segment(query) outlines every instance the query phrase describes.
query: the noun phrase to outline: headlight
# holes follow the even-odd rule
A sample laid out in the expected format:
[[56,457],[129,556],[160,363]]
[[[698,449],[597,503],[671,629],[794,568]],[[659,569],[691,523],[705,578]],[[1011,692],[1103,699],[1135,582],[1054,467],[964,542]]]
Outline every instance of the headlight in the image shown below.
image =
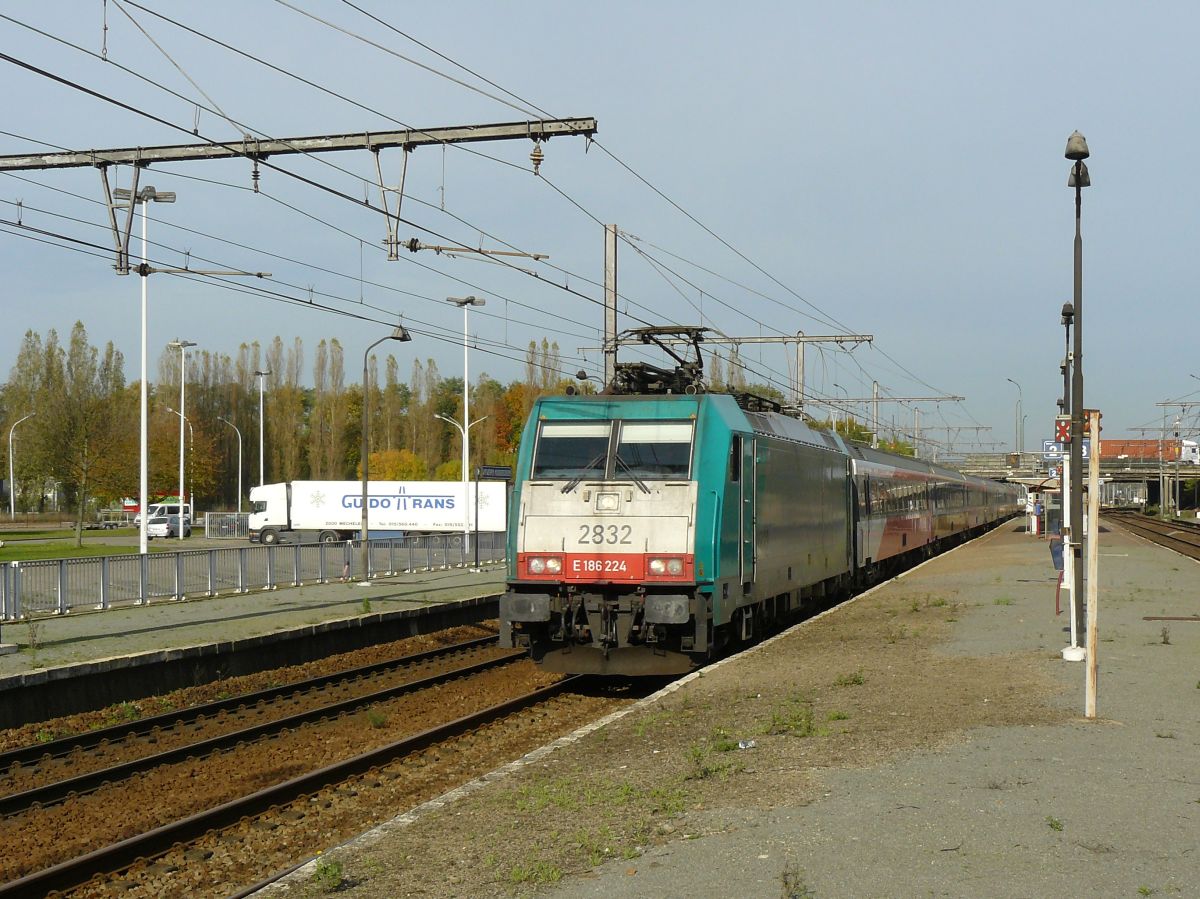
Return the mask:
[[653,558],[648,561],[648,570],[650,575],[657,576],[681,576],[684,572],[684,564],[682,559],[678,558]]
[[560,574],[562,570],[562,559],[559,557],[529,557],[527,561],[527,567],[530,574]]

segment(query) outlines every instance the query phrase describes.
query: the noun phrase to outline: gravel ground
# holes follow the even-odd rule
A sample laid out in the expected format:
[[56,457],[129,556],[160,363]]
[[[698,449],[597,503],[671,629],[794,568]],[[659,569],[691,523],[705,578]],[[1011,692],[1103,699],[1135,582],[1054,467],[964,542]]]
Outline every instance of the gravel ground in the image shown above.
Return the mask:
[[752,896],[819,897],[1200,895],[1200,850],[1196,849],[1200,778],[1195,765],[1200,734],[1200,624],[1143,620],[1143,616],[1197,613],[1196,564],[1115,530],[1101,534],[1100,720],[1082,719],[1083,664],[1061,661],[1066,616],[1053,617],[1054,584],[1046,545],[1011,524],[665,693],[554,753],[546,754],[454,802],[331,852],[270,893],[317,896],[335,887],[343,896]]

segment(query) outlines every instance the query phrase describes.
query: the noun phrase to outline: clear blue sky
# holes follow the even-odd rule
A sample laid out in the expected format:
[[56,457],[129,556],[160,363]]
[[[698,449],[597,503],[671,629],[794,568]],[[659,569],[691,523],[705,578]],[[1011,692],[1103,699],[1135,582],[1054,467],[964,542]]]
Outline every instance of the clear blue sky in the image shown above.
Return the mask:
[[[515,379],[530,338],[558,340],[566,369],[598,371],[602,294],[604,221],[640,239],[620,249],[620,327],[700,321],[733,336],[870,333],[875,347],[808,349],[805,385],[814,397],[867,396],[875,379],[892,396],[962,395],[966,403],[921,404],[923,427],[992,426],[988,439],[1012,447],[1017,381],[1022,387],[1027,449],[1051,432],[1063,345],[1059,309],[1070,298],[1073,201],[1063,149],[1071,130],[1087,135],[1094,186],[1083,194],[1086,404],[1103,409],[1106,437],[1162,423],[1158,400],[1200,397],[1194,331],[1197,185],[1185,173],[1198,123],[1187,99],[1200,74],[1194,43],[1200,9],[1191,3],[816,3],[400,4],[355,0],[359,7],[520,98],[501,102],[363,42],[358,35],[499,97],[501,91],[342,2],[140,2],[144,6],[358,102],[365,110],[233,54],[122,0],[109,0],[106,63],[0,18],[3,52],[184,128],[182,133],[3,61],[5,92],[0,154],[47,149],[13,135],[71,149],[195,142],[196,108],[118,69],[115,63],[208,106],[176,64],[239,126],[201,111],[199,134],[226,142],[246,130],[272,137],[525,120],[531,104],[554,116],[596,116],[600,147],[570,137],[549,142],[541,180],[529,173],[527,141],[414,151],[410,162],[401,237],[549,253],[538,280],[512,268],[420,252],[388,263],[380,249],[385,225],[378,214],[266,169],[256,196],[246,161],[156,165],[141,181],[179,194],[178,203],[152,209],[153,261],[207,267],[271,271],[276,281],[255,286],[338,309],[340,314],[160,275],[151,279],[151,362],[176,335],[232,355],[241,341],[303,338],[310,370],[318,339],[335,336],[345,345],[348,380],[357,380],[362,350],[400,316],[419,336],[396,353],[406,375],[413,355],[436,359],[443,376],[461,375],[461,316],[443,298],[474,293],[489,302],[473,319],[472,372]],[[25,239],[0,227],[0,266],[5,274],[0,372],[7,375],[25,329],[66,331],[81,318],[95,341],[115,340],[136,375],[139,279],[115,276],[110,253],[86,254]],[[0,175],[0,217],[44,229],[108,247],[99,176],[89,169]],[[50,3],[9,0],[2,14],[99,54],[104,42],[102,0]],[[375,175],[369,153],[355,152],[313,158],[279,157],[276,164],[358,198]],[[749,379],[789,382],[787,353],[748,347]],[[890,404],[882,417],[911,429],[912,406]],[[400,153],[382,154],[390,184],[399,180]],[[118,3],[152,36],[170,60],[121,13]]]

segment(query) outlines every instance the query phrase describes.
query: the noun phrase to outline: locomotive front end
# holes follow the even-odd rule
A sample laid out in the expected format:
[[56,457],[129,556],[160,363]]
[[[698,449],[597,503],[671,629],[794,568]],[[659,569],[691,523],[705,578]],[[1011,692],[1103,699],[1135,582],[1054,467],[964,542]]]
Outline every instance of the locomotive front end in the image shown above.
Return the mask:
[[692,474],[697,404],[581,399],[543,403],[524,436],[533,442],[519,462],[519,500],[510,527],[510,588],[501,601],[501,644],[526,647],[549,670],[579,673],[668,674],[690,670],[695,652],[706,649],[707,618],[697,607],[696,509],[697,486]]

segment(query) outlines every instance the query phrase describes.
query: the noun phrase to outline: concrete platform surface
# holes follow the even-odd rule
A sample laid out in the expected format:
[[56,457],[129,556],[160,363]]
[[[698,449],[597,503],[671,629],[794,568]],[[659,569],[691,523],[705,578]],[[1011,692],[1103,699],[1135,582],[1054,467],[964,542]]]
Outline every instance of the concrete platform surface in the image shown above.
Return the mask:
[[381,577],[365,587],[353,582],[293,587],[181,601],[156,600],[149,605],[46,617],[2,625],[0,643],[15,644],[18,651],[0,657],[0,683],[16,676],[119,657],[238,641],[370,613],[379,614],[492,595],[503,590],[505,566],[493,564],[476,574],[464,569],[439,570]]

